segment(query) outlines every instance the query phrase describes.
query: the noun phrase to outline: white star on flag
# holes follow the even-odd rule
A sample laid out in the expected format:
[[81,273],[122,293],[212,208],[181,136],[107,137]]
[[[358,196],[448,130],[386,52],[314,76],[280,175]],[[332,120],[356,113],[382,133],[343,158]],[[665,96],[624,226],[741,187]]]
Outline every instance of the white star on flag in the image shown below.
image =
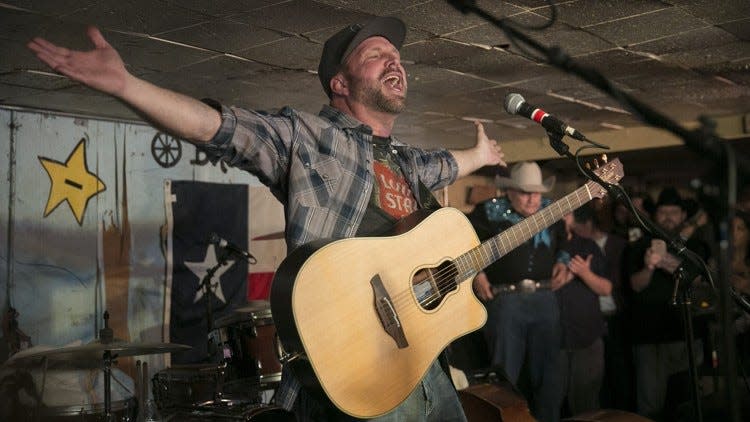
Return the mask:
[[[189,262],[185,261],[185,266],[198,277],[199,285],[203,280],[207,274],[209,269],[217,265],[218,262],[215,251],[214,244],[209,244],[205,257],[202,262]],[[215,271],[210,282],[212,289],[215,296],[224,303],[226,303],[220,280],[221,275],[227,271],[234,263],[234,260],[227,260],[224,264]],[[201,287],[196,293],[194,303],[198,302],[204,294],[204,288]]]

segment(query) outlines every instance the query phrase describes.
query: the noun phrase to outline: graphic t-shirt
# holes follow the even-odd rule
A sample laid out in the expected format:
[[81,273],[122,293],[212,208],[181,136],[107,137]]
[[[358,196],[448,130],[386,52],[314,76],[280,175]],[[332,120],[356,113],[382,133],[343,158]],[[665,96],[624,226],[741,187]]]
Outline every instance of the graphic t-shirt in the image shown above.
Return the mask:
[[416,198],[401,170],[394,158],[392,148],[389,144],[387,139],[373,136],[374,168],[376,182],[374,186],[371,201],[375,205],[396,219],[400,219],[412,213],[418,209]]

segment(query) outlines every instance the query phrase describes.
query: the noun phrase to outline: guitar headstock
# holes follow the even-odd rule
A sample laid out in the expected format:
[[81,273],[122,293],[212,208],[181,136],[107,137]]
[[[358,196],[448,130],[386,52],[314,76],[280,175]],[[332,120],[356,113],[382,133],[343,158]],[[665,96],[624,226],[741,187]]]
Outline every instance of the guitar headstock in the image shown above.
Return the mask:
[[[604,163],[592,171],[603,181],[611,184],[615,184],[624,177],[624,170],[621,162],[617,158],[607,163],[605,154],[602,159]],[[601,198],[606,195],[607,191],[597,183],[593,181],[590,181],[586,184],[593,199],[594,198]],[[599,165],[597,160],[594,160],[595,164]]]

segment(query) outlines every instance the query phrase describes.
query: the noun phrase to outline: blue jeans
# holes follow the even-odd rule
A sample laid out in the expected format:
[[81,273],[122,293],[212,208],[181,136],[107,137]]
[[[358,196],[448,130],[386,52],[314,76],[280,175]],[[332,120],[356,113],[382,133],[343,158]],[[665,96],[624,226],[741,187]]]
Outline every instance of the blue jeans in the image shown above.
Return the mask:
[[[466,418],[454,387],[451,381],[436,360],[430,367],[425,376],[403,403],[387,414],[367,421],[389,422],[466,422]],[[304,420],[347,422],[360,420],[343,413],[336,409],[331,404],[325,405],[313,400],[302,391],[300,395],[296,410],[298,420]]]
[[553,291],[539,291],[531,294],[513,294],[500,296],[487,303],[488,321],[484,328],[492,365],[502,366],[513,385],[517,383],[525,359],[527,358],[532,394],[529,399],[533,415],[542,422],[555,422],[559,420],[561,396],[559,356],[560,344],[560,322],[558,302]]
[[431,366],[423,380],[414,390],[402,404],[391,412],[378,418],[372,420],[380,422],[421,421],[419,422],[467,421],[453,384],[436,360]]

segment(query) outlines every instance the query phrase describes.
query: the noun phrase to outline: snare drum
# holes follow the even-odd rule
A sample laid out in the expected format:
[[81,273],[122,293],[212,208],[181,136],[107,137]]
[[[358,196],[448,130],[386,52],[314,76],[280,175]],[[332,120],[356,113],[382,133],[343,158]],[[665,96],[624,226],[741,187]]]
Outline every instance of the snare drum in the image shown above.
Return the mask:
[[[74,422],[97,422],[106,420],[103,403],[72,406],[65,406],[45,407],[40,412],[41,420],[48,421],[63,422],[67,421]],[[135,422],[137,413],[137,406],[135,398],[131,398],[127,400],[119,400],[111,402],[111,422]]]
[[230,314],[216,320],[215,324],[216,329],[210,335],[212,341],[217,344],[222,356],[239,378],[256,378],[261,386],[278,383],[281,378],[280,350],[269,302],[265,301],[252,301],[246,306],[235,310]]
[[223,394],[223,386],[227,379],[226,364],[187,364],[185,365],[176,365],[158,372],[152,379],[154,399],[159,409],[189,408],[216,401],[221,399]]

